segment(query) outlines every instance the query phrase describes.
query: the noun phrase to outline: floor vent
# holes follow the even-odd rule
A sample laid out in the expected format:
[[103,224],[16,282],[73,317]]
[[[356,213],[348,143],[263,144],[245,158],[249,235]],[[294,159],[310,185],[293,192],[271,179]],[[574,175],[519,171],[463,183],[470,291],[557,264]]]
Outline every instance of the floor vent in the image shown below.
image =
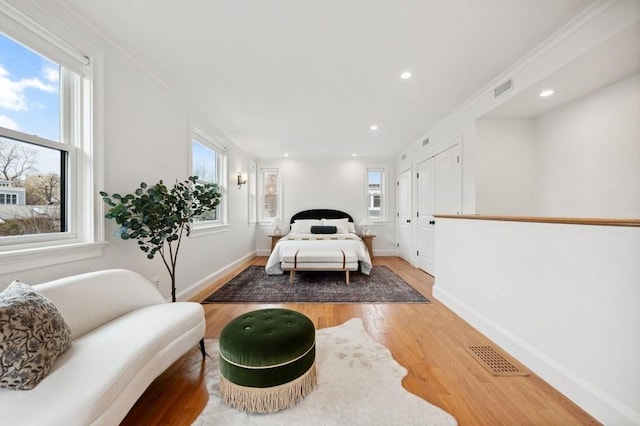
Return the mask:
[[531,373],[517,363],[510,360],[505,356],[497,351],[492,346],[469,346],[466,349],[478,362],[494,376],[526,376]]

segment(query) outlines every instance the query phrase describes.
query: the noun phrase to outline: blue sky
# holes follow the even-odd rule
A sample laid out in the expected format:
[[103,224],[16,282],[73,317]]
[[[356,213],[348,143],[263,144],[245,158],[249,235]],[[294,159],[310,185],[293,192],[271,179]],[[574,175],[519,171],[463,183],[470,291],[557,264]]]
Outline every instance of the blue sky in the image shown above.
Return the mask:
[[[36,135],[54,141],[59,141],[59,66],[45,58],[26,48],[0,33],[0,126],[26,133]],[[56,166],[48,166],[51,161],[46,152],[42,151],[39,155],[39,172],[46,173],[60,168]]]

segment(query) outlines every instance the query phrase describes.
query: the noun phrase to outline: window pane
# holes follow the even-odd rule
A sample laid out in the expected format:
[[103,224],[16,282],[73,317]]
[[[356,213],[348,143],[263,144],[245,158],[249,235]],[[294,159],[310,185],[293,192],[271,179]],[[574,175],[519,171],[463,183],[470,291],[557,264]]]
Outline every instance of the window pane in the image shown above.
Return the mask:
[[278,200],[279,196],[278,191],[278,170],[265,170],[263,173],[263,194],[262,219],[273,219],[278,217]]
[[192,175],[197,176],[200,181],[204,181],[210,183],[218,183],[217,174],[218,163],[216,151],[203,145],[193,139],[192,144]]
[[368,205],[368,213],[369,218],[382,219],[382,199],[383,195],[382,192],[383,170],[379,169],[367,169],[367,183]]
[[64,194],[60,189],[65,187],[64,178],[64,171],[67,152],[0,137],[0,236],[27,235],[50,233],[65,231],[64,209],[65,205]]
[[36,135],[55,142],[60,142],[60,86],[59,82],[60,66],[39,55],[0,33],[0,126],[32,135]]

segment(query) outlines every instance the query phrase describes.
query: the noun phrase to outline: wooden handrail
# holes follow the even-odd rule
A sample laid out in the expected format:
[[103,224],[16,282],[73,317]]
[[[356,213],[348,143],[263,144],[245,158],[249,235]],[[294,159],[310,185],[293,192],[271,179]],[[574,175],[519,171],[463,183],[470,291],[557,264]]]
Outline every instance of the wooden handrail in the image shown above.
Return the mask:
[[433,216],[437,218],[460,219],[502,221],[521,222],[548,223],[588,225],[611,226],[640,227],[640,219],[627,219],[605,218],[581,218],[559,217],[514,216],[486,215],[477,214],[453,215],[442,215],[438,214]]

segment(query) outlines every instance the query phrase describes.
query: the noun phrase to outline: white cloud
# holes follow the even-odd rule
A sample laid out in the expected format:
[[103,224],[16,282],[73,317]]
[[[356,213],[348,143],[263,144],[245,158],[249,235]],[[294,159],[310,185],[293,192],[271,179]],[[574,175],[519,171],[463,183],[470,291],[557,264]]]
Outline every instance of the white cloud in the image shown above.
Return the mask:
[[55,68],[51,67],[46,67],[42,69],[42,74],[46,80],[52,83],[57,83],[59,80],[59,70]]
[[10,78],[10,74],[0,63],[0,106],[9,109],[17,111],[29,109],[28,107],[25,90],[29,88],[40,90],[51,94],[57,90],[56,86],[42,82],[39,78],[25,78],[15,81]]
[[3,115],[0,115],[0,127],[9,128],[7,129],[15,130],[19,130],[19,126],[18,125],[15,121],[10,118]]

